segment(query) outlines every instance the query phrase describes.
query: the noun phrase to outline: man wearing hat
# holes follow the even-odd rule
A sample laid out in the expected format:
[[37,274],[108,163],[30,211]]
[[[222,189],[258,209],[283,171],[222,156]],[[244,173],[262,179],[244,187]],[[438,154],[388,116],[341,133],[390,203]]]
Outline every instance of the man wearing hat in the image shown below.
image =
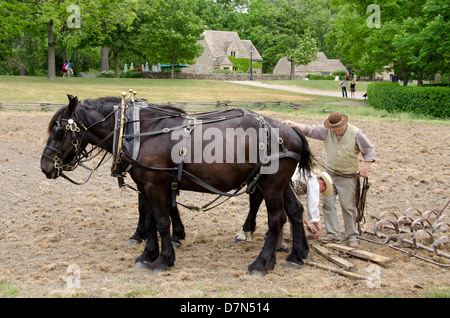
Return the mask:
[[[292,189],[297,196],[306,194],[307,209],[307,213],[309,217],[304,219],[304,222],[313,239],[317,239],[321,236],[320,216],[319,205],[320,199],[319,195],[322,194],[325,196],[331,196],[333,192],[332,177],[326,172],[321,172],[313,171],[308,175],[304,174],[298,167],[291,178]],[[283,230],[282,228],[277,246],[277,250],[286,252],[290,249],[282,246],[283,240]],[[247,241],[248,239],[247,234],[242,230],[235,235],[235,241]],[[292,234],[292,226],[291,228],[290,245],[292,246],[293,239]]]
[[315,239],[319,238],[321,233],[319,204],[320,200],[319,194],[323,194],[325,196],[330,196],[333,192],[331,176],[326,172],[316,171],[312,171],[310,175],[303,175],[299,169],[297,169],[291,179],[292,187],[297,196],[306,194],[307,210],[307,215],[310,217],[304,220],[308,230],[311,234],[311,237]]
[[[325,165],[327,170],[330,174],[333,182],[333,191],[332,195],[323,199],[323,207],[324,219],[327,235],[322,241],[340,243],[340,230],[336,207],[336,198],[339,196],[344,221],[345,231],[345,236],[349,246],[354,247],[358,245],[357,236],[359,235],[356,223],[357,211],[357,183],[359,176],[367,177],[370,165],[375,161],[375,148],[360,129],[348,123],[348,116],[337,112],[332,112],[322,125],[307,125],[290,121],[284,121],[286,125],[299,128],[308,137],[324,141],[326,153],[326,161]],[[360,152],[364,160],[364,164],[360,169],[358,156]]]

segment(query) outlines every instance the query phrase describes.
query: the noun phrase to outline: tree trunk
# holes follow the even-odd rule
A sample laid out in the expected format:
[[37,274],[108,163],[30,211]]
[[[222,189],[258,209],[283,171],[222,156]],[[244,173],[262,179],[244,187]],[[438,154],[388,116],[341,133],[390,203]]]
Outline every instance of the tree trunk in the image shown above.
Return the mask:
[[172,64],[171,75],[171,79],[174,79],[174,75],[175,65],[174,67],[175,59],[173,55],[172,57]]
[[290,80],[294,80],[295,78],[295,65],[294,61],[291,61],[290,77]]
[[118,55],[118,50],[113,50],[114,56],[114,60],[115,74],[115,78],[119,78],[120,76],[119,62]]
[[109,48],[107,47],[102,47],[101,52],[101,71],[104,72],[108,72],[109,70]]
[[56,40],[56,36],[53,32],[53,20],[51,20],[47,23],[48,35],[48,49],[47,58],[48,78],[53,79],[55,79],[56,75],[55,54]]
[[[19,54],[18,66],[19,70],[19,76],[25,76],[26,74],[26,69],[25,64],[23,60],[23,54]],[[23,38],[19,38],[17,42],[20,48],[20,51],[23,52]]]
[[422,86],[423,84],[423,69],[420,69],[418,72],[418,86]]

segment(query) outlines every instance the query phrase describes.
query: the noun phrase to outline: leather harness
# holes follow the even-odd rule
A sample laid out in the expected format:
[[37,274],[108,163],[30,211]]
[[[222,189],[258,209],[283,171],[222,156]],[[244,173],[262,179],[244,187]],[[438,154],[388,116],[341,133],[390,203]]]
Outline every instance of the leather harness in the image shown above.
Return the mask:
[[[172,178],[170,189],[173,207],[177,204],[176,197],[179,193],[178,184],[183,176],[205,189],[220,196],[233,197],[246,193],[250,194],[254,191],[261,173],[261,168],[275,160],[283,158],[290,158],[300,161],[300,155],[286,149],[282,139],[262,117],[245,109],[234,108],[238,113],[225,116],[226,110],[205,113],[194,116],[159,107],[140,100],[127,100],[120,105],[115,113],[115,130],[113,148],[113,161],[111,171],[111,175],[118,178],[118,183],[120,188],[125,186],[134,189],[123,181],[126,174],[133,166],[143,169],[168,173]],[[265,155],[258,157],[258,162],[242,184],[232,193],[223,192],[205,182],[183,168],[185,160],[187,146],[192,132],[199,124],[208,124],[250,115],[259,122],[259,151]],[[147,166],[137,161],[140,144],[140,136],[154,136],[168,133],[180,129],[184,129],[182,145],[179,151],[180,160],[177,167],[165,168]],[[140,132],[140,120],[139,116],[141,108],[150,108],[161,111],[167,115],[162,118],[184,117],[183,124],[173,127],[167,127],[159,130],[147,132]],[[264,150],[269,150],[271,137],[277,139],[281,151],[268,155]],[[187,207],[198,210],[203,210],[217,199],[201,208],[193,207]]]

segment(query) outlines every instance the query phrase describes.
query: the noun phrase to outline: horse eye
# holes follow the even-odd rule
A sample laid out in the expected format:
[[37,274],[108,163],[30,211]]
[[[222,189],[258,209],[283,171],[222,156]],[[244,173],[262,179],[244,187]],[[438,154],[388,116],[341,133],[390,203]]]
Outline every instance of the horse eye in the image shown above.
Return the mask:
[[53,137],[54,140],[57,141],[62,141],[62,140],[64,136],[65,128],[61,127],[60,127],[58,128],[57,128],[55,133]]

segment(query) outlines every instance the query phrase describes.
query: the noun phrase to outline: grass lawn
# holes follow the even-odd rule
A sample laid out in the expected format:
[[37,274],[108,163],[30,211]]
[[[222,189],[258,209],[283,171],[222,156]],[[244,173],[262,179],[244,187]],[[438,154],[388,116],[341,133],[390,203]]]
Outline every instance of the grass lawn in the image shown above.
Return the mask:
[[132,89],[138,92],[138,97],[144,98],[154,102],[195,101],[217,101],[222,100],[245,101],[285,101],[301,103],[310,101],[316,98],[296,93],[240,85],[221,81],[203,80],[129,79],[101,78],[59,78],[52,80],[42,77],[0,76],[0,101],[24,101],[62,103],[67,101],[67,94],[77,96],[81,99],[109,96],[120,96],[121,92]]
[[[360,100],[345,99],[338,97],[315,95],[243,85],[228,82],[208,80],[129,79],[101,78],[58,78],[51,80],[45,77],[0,76],[0,101],[67,103],[67,93],[76,96],[81,100],[109,96],[120,96],[122,92],[132,89],[138,92],[138,97],[149,101],[158,103],[184,101],[246,101],[250,102],[267,101],[272,102],[277,101],[292,102],[307,106],[295,110],[277,107],[269,110],[286,112],[286,117],[304,115],[310,118],[323,118],[325,113],[332,111],[338,111],[370,120],[417,121],[429,121],[423,116],[404,113],[389,114],[385,111],[372,108],[366,101]],[[264,81],[273,84],[308,88],[314,90],[326,90],[331,91],[340,90],[339,82],[322,80],[317,81],[295,80],[293,81]],[[358,82],[357,90],[366,90],[368,82]],[[449,125],[449,121],[444,121],[445,125]]]

